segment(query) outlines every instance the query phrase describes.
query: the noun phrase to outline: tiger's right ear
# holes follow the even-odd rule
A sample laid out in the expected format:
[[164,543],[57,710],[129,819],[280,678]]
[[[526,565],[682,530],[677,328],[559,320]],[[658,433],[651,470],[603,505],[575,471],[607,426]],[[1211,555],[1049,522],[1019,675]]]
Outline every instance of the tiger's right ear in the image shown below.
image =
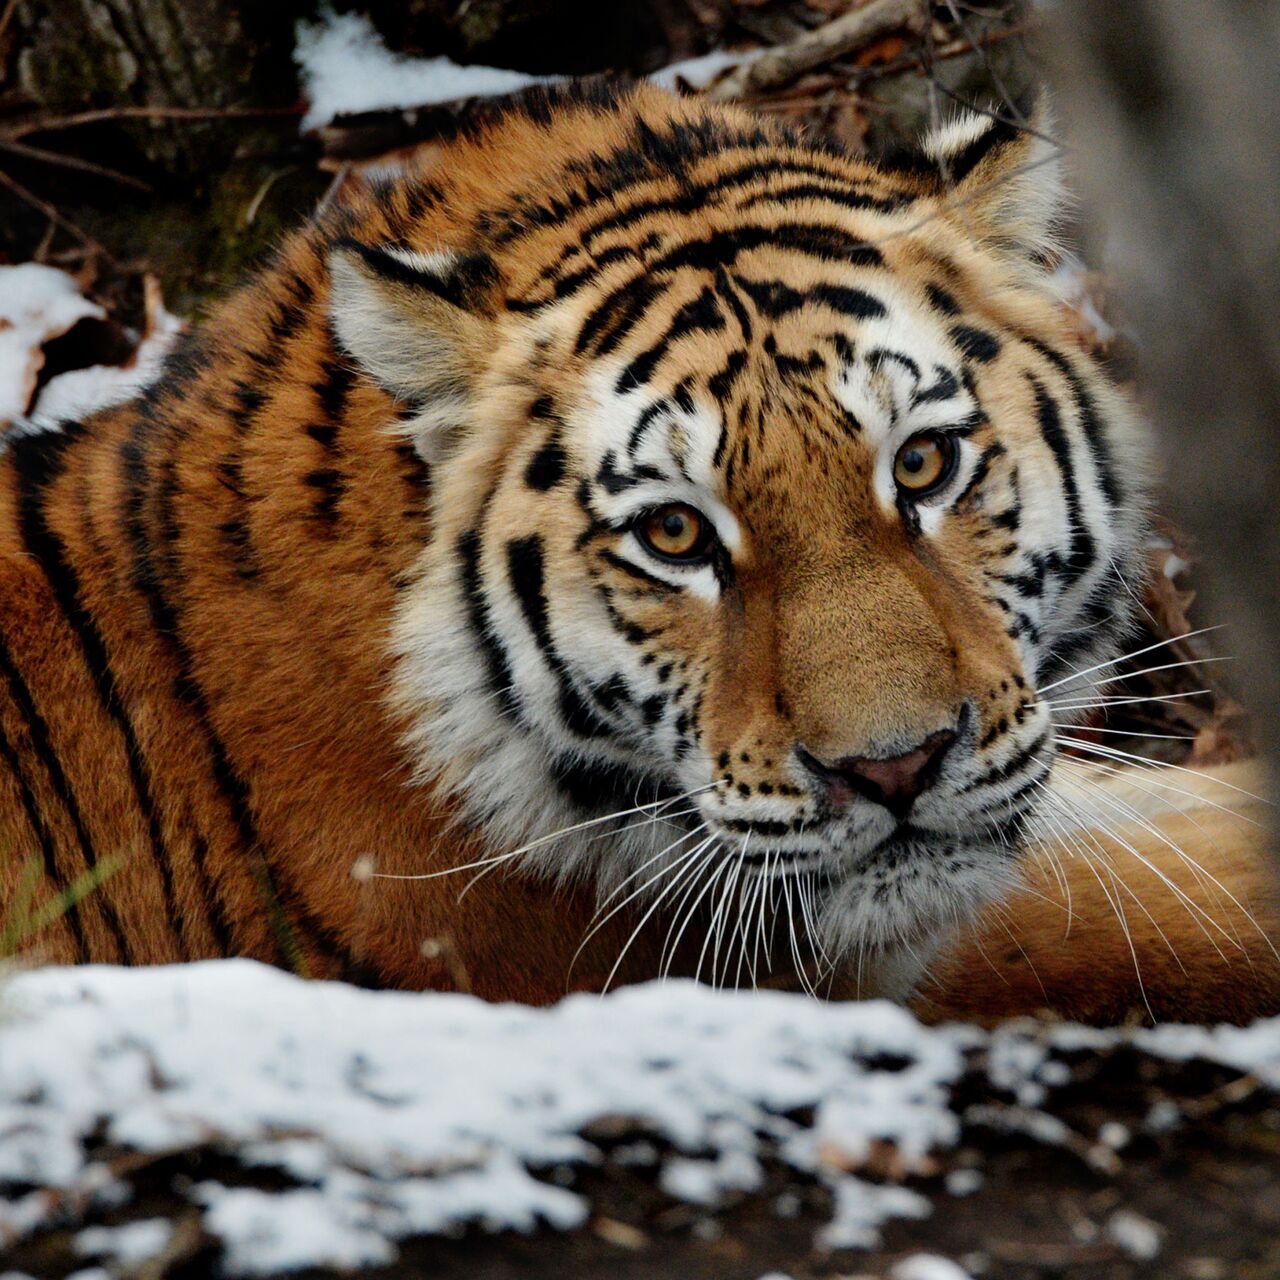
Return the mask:
[[329,256],[331,284],[330,314],[337,341],[371,379],[397,398],[424,411],[418,429],[423,430],[428,420],[458,422],[493,344],[493,323],[484,306],[496,276],[491,260],[483,255],[468,256],[450,252],[427,253],[395,246],[372,247],[348,238],[336,242]]

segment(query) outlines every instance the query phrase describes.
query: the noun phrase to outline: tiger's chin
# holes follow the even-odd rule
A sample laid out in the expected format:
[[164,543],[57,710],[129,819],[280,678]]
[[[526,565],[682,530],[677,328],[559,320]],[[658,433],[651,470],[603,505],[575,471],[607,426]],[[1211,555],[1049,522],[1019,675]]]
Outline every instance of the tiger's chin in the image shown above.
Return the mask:
[[[696,975],[717,985],[760,985],[763,972],[774,986],[783,970],[793,971],[798,987],[824,998],[885,998],[902,1001],[914,993],[936,953],[987,907],[1011,893],[1020,882],[1020,850],[1014,834],[935,832],[894,824],[887,835],[880,830],[884,822],[853,838],[847,829],[812,827],[801,841],[751,841],[734,829],[718,834],[707,853],[704,872],[674,866],[671,881],[685,879],[692,888],[676,887],[669,901],[701,899],[709,954],[718,959]],[[667,876],[655,878],[657,898],[667,896]]]

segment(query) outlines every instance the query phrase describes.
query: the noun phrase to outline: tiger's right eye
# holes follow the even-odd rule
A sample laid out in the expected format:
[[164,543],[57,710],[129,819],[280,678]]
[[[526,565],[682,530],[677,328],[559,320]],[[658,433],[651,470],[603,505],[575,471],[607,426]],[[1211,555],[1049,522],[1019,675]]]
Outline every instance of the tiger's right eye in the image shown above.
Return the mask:
[[956,458],[954,444],[948,437],[931,432],[924,432],[911,437],[898,451],[894,465],[894,478],[900,490],[916,499],[926,497],[942,488],[952,475]]
[[710,521],[695,509],[685,504],[675,503],[666,505],[643,514],[635,526],[636,535],[649,551],[660,559],[681,563],[689,563],[705,559],[714,537],[714,531]]

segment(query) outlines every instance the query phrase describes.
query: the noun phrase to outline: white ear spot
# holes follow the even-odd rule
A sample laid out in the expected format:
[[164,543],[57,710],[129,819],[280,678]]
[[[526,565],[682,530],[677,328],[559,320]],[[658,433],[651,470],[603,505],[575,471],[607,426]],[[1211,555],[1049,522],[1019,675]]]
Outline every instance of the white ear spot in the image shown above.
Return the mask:
[[396,398],[416,407],[419,413],[406,425],[425,455],[438,455],[440,442],[430,437],[467,426],[471,391],[492,344],[492,321],[463,305],[467,295],[466,260],[453,253],[428,253],[392,246],[374,248],[345,240],[334,247],[329,259],[331,286],[330,317],[337,342],[372,380]]
[[1026,127],[1014,124],[998,112],[989,115],[965,111],[940,126],[924,141],[924,153],[935,161],[951,186],[944,199],[956,220],[965,224],[980,240],[1037,270],[1061,253],[1059,230],[1069,199],[1063,180],[1060,145],[1052,140],[1054,123],[1048,102],[1042,97]]

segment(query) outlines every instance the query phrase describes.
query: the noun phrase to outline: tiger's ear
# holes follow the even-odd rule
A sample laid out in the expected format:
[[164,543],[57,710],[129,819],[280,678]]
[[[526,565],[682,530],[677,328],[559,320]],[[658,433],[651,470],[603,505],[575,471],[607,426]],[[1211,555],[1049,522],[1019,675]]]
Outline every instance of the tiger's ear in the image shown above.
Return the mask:
[[375,383],[420,412],[410,425],[426,453],[434,423],[454,428],[464,425],[470,395],[492,347],[493,322],[486,309],[488,293],[495,280],[492,262],[482,255],[468,256],[450,252],[426,253],[394,246],[372,247],[347,238],[337,242],[329,255],[331,322],[339,344]]
[[938,128],[925,141],[924,152],[941,173],[947,188],[946,203],[952,217],[963,224],[984,243],[1032,267],[1043,266],[1061,251],[1059,231],[1069,200],[1063,180],[1060,145],[1052,140],[1053,122],[1050,104],[1042,93],[1025,125],[1015,124],[1005,110],[988,115],[967,111]]

